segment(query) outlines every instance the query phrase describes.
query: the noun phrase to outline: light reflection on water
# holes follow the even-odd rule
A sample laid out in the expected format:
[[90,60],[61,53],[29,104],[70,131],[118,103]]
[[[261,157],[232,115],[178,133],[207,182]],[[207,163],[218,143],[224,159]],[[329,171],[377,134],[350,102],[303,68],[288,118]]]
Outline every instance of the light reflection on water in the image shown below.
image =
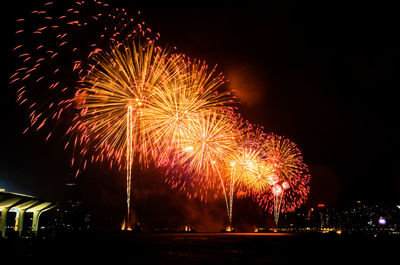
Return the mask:
[[208,264],[304,264],[333,263],[354,262],[359,265],[363,260],[370,264],[375,259],[379,261],[390,260],[395,252],[390,252],[391,246],[398,246],[398,239],[383,240],[359,238],[346,238],[342,236],[304,236],[282,233],[110,233],[108,234],[97,234],[77,235],[41,241],[7,241],[8,250],[11,256],[13,250],[28,261],[43,261],[43,257],[48,261],[54,262],[59,261],[76,263],[77,260],[91,264],[97,264],[121,262],[125,264],[183,264],[187,265]]

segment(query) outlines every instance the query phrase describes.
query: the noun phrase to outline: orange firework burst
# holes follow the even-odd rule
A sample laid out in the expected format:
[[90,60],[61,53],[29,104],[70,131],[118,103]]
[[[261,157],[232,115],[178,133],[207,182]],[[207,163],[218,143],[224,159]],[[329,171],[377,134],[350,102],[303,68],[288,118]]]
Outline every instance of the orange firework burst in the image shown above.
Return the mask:
[[186,60],[183,55],[173,55],[175,65],[168,70],[166,81],[163,86],[154,87],[154,92],[149,103],[149,107],[144,110],[143,115],[146,123],[145,130],[146,135],[151,141],[154,150],[157,150],[157,164],[160,166],[167,166],[172,163],[174,148],[180,145],[183,137],[187,135],[196,122],[203,118],[201,113],[219,110],[226,103],[232,101],[230,93],[226,92],[218,93],[218,89],[224,82],[223,75],[215,75],[215,67],[209,71],[208,66],[203,62]]
[[278,177],[281,181],[290,181],[292,179],[304,170],[304,165],[302,156],[301,152],[295,143],[284,137],[273,134],[269,134],[266,139],[264,146],[264,148],[267,154],[266,162],[272,166],[273,171],[274,175]]
[[[166,82],[168,70],[174,62],[168,54],[152,44],[144,45],[132,43],[114,48],[110,54],[100,53],[97,66],[82,80],[82,84],[76,96],[77,109],[82,109],[76,119],[76,128],[86,141],[83,145],[84,147],[91,146],[93,150],[97,151],[109,160],[114,161],[117,165],[124,164],[128,145],[133,152],[138,154],[140,161],[146,164],[149,158],[150,146],[145,130],[148,110],[152,105],[151,100],[159,92]],[[131,133],[130,138],[126,136],[127,131]],[[126,141],[132,141],[131,145]]]
[[125,163],[127,172],[127,196],[128,212],[130,207],[130,195],[132,167],[134,158],[138,153],[139,161],[146,165],[151,149],[151,145],[145,131],[146,125],[145,120],[149,120],[146,109],[151,108],[151,101],[155,94],[163,90],[160,88],[168,84],[169,71],[178,57],[173,57],[152,43],[143,45],[133,42],[128,44],[115,46],[110,53],[98,53],[98,63],[82,80],[82,84],[76,96],[77,108],[82,110],[75,120],[75,128],[81,136],[83,153],[88,148],[120,166]]
[[242,121],[241,126],[242,133],[238,139],[238,148],[231,153],[230,154],[227,161],[227,165],[232,172],[233,180],[235,185],[244,189],[251,189],[256,183],[258,178],[263,175],[267,168],[264,162],[266,155],[263,148],[263,143],[265,136],[261,128]]
[[205,178],[207,185],[211,186],[213,182],[212,179],[218,176],[221,169],[226,162],[228,155],[236,149],[236,140],[238,133],[235,125],[236,125],[232,118],[224,113],[211,112],[209,113],[202,113],[193,119],[188,130],[177,149],[177,166],[183,166],[189,172],[194,174],[203,176]]
[[[236,149],[236,136],[240,133],[236,128],[236,124],[234,118],[230,112],[221,112],[211,111],[209,112],[200,113],[193,118],[187,132],[176,147],[174,157],[176,169],[172,177],[182,185],[185,186],[190,183],[195,185],[194,189],[197,191],[194,194],[200,193],[201,199],[206,198],[208,190],[217,191],[222,189],[227,207],[228,203],[223,177],[224,173],[223,171],[228,155]],[[189,197],[193,196],[189,193]]]
[[216,187],[216,179],[220,179],[220,172],[218,171],[226,151],[233,145],[234,123],[231,108],[226,105],[234,100],[229,91],[219,91],[220,86],[224,83],[224,77],[220,74],[216,74],[215,68],[209,68],[204,62],[183,58],[176,63],[176,70],[170,74],[174,77],[169,79],[169,84],[161,92],[156,94],[151,103],[152,107],[147,110],[148,125],[147,130],[154,146],[153,150],[157,151],[156,159],[157,165],[166,168],[166,182],[173,186],[186,191],[189,198],[198,196],[206,201],[207,191]]

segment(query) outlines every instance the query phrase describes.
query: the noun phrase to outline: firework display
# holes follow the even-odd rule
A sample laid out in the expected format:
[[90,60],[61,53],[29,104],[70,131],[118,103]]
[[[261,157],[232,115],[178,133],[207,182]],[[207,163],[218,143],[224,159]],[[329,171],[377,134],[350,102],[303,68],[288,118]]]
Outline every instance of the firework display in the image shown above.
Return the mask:
[[274,213],[275,224],[278,224],[279,213],[282,212],[293,211],[304,203],[309,193],[309,186],[310,176],[307,165],[304,163],[302,155],[297,145],[288,139],[282,136],[278,136],[274,134],[269,134],[266,138],[263,147],[267,155],[266,158],[266,162],[271,168],[271,178],[266,178],[269,183],[270,189],[259,190],[255,196],[258,203],[268,211]]
[[285,137],[265,133],[264,129],[243,120],[233,109],[234,95],[224,87],[225,79],[222,73],[217,73],[216,67],[209,67],[204,61],[192,59],[174,49],[162,48],[158,43],[159,33],[155,34],[135,17],[130,16],[124,9],[112,8],[107,4],[94,0],[76,2],[62,11],[53,7],[54,2],[47,2],[28,16],[17,20],[15,52],[20,66],[10,77],[9,83],[17,89],[17,103],[28,110],[29,126],[24,132],[36,131],[45,126],[48,130],[46,142],[58,127],[65,132],[65,149],[71,147],[73,151],[72,166],[76,168],[76,177],[87,167],[87,163],[104,163],[125,173],[127,198],[127,221],[131,207],[131,193],[134,163],[161,168],[164,173],[165,182],[186,193],[189,198],[199,198],[206,201],[209,195],[217,199],[223,193],[230,227],[232,225],[233,201],[237,190],[244,191],[269,213],[273,213],[277,224],[280,211],[292,211],[304,203],[309,193],[310,174],[299,149],[294,143]]

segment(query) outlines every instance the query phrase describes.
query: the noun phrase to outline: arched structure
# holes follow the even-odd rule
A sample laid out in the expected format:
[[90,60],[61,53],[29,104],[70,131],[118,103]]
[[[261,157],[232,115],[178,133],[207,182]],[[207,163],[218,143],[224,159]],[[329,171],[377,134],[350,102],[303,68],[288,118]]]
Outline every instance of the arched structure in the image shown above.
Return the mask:
[[39,218],[42,213],[56,207],[56,204],[52,202],[48,202],[32,196],[22,194],[7,192],[0,190],[0,208],[1,212],[0,223],[0,227],[1,237],[6,237],[6,233],[7,217],[9,212],[16,212],[14,230],[18,232],[18,236],[21,236],[23,229],[24,217],[26,213],[33,213],[32,223],[31,232],[32,230],[32,235],[36,236],[38,231],[39,225]]

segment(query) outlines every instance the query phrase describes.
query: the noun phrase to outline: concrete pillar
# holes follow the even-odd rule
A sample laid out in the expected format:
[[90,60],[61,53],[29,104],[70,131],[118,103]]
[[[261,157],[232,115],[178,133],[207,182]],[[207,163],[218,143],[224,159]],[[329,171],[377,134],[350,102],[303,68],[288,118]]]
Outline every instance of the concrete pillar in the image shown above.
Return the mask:
[[20,238],[22,233],[23,227],[24,216],[26,209],[19,209],[18,212],[18,217],[16,225],[16,229],[14,230],[18,231],[18,235]]
[[7,220],[7,214],[10,209],[10,207],[2,207],[1,214],[0,227],[1,233],[1,237],[4,238],[5,236],[5,231]]
[[37,210],[33,212],[32,228],[32,232],[33,236],[37,236],[38,230],[39,218],[42,211],[39,211]]

